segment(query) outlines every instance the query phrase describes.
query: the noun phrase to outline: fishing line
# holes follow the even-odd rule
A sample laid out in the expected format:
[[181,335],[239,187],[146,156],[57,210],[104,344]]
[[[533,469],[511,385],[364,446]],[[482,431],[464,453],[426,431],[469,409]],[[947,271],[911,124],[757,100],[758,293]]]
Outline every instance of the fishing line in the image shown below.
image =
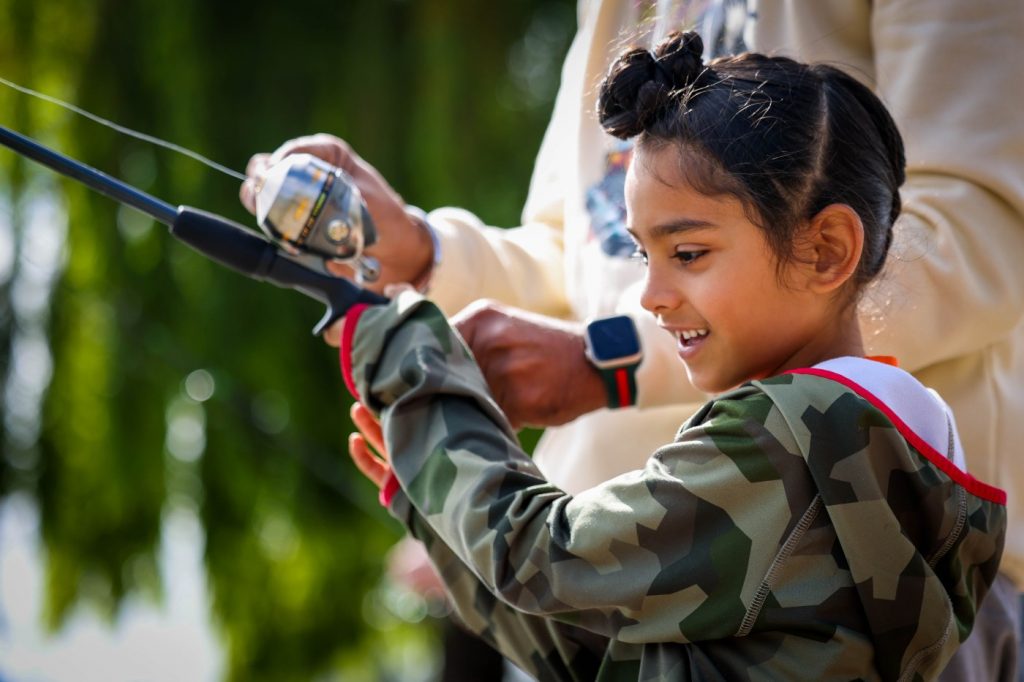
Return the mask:
[[107,127],[127,136],[179,153],[233,178],[243,181],[247,179],[245,175],[220,164],[194,151],[173,143],[126,127],[101,117],[74,105],[51,96],[14,83],[0,76],[0,83],[19,92],[56,105]]

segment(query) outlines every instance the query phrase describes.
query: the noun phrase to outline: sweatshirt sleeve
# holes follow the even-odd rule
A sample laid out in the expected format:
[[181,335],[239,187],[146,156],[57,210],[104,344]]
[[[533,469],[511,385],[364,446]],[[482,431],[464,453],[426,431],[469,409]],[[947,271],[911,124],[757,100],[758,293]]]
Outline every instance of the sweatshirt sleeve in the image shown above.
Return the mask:
[[868,301],[881,305],[883,315],[866,321],[866,338],[874,350],[898,355],[904,367],[912,371],[979,350],[1008,335],[1024,318],[1024,270],[1019,261],[1024,249],[1024,121],[1018,106],[1024,94],[1020,73],[1024,58],[1019,37],[1024,33],[1024,6],[992,0],[965,2],[958,0],[890,0],[874,3],[871,22],[878,90],[904,135],[908,165],[907,181],[902,190],[904,204],[886,274]]
[[566,317],[569,313],[564,284],[563,244],[560,219],[551,214],[545,221],[536,221],[513,229],[504,229],[485,225],[478,217],[463,209],[443,208],[431,212],[427,217],[437,236],[441,252],[441,261],[431,275],[430,293],[447,315],[452,315],[474,301],[483,298],[492,298],[514,306],[557,317]]
[[[758,587],[787,529],[811,501],[780,494],[784,481],[762,476],[768,452],[780,452],[780,445],[766,429],[751,429],[750,410],[766,411],[757,399],[716,402],[677,442],[657,450],[643,470],[631,472],[574,497],[547,482],[520,449],[469,354],[436,307],[407,292],[387,306],[370,308],[346,319],[342,358],[347,381],[362,401],[380,414],[396,482],[390,502],[393,512],[405,523],[420,517],[440,542],[502,603],[522,613],[548,618],[627,643],[686,642],[730,636],[739,631]],[[462,596],[458,608],[472,612],[478,604]],[[802,471],[799,454],[780,458]]]

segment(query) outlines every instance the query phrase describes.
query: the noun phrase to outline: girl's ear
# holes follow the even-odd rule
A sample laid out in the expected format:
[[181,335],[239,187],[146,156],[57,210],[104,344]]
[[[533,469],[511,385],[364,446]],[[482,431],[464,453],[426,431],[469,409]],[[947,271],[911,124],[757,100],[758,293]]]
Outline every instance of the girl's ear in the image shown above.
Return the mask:
[[802,261],[812,266],[806,274],[808,288],[819,293],[830,293],[842,287],[855,273],[859,264],[864,242],[864,227],[859,215],[846,204],[831,204],[812,217],[806,228],[806,241],[802,242],[805,249]]

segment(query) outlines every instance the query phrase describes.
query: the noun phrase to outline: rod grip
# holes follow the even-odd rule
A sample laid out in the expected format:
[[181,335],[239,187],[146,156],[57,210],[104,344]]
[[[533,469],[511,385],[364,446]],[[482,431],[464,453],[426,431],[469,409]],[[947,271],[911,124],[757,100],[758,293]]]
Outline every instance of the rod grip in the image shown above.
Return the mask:
[[373,292],[359,287],[347,279],[317,272],[283,255],[276,246],[245,227],[215,214],[188,207],[182,206],[170,227],[171,234],[206,256],[253,279],[267,281],[282,287],[295,289],[327,305],[328,311],[312,332],[317,335],[333,322],[342,317],[355,303],[384,304],[389,300]]

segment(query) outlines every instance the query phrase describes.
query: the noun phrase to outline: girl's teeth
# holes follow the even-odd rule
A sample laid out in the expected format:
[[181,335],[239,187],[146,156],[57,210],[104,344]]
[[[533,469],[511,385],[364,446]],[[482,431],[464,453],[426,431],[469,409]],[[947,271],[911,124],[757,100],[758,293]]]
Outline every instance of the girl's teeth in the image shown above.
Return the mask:
[[691,340],[700,337],[706,336],[708,333],[706,329],[701,329],[697,330],[687,330],[680,333],[681,337],[685,340]]

